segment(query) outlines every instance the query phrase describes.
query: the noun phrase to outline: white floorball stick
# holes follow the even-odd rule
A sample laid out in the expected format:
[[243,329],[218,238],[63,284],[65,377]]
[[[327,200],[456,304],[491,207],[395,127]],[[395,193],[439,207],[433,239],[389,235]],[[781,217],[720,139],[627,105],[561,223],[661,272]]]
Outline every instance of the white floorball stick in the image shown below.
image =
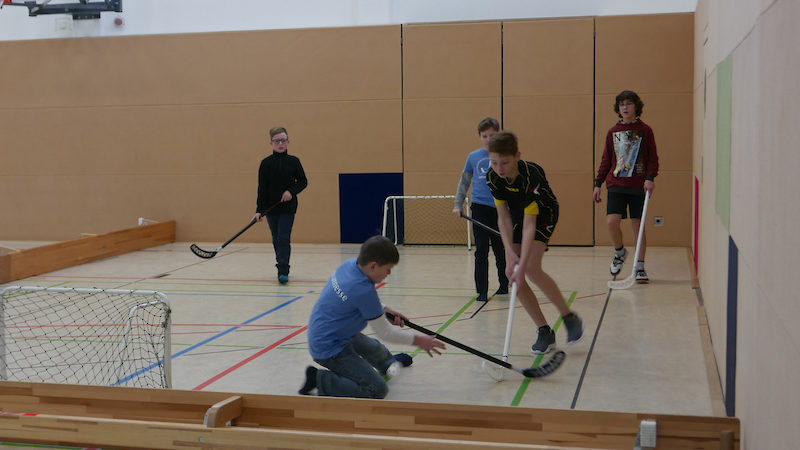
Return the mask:
[[611,289],[628,289],[635,284],[636,264],[638,262],[641,249],[641,245],[645,229],[645,225],[649,200],[650,198],[650,193],[646,192],[640,223],[635,252],[634,262],[632,265],[632,272],[628,277],[622,280],[613,280],[608,282],[608,287]]
[[[507,363],[508,359],[515,305],[515,302],[518,290],[518,286],[516,282],[512,284],[509,302],[507,323],[505,339],[502,356],[502,361]],[[502,381],[507,369],[501,366],[495,365],[487,365],[485,360],[482,364],[484,369],[490,377],[497,381]],[[514,270],[515,272],[519,266],[515,266]]]

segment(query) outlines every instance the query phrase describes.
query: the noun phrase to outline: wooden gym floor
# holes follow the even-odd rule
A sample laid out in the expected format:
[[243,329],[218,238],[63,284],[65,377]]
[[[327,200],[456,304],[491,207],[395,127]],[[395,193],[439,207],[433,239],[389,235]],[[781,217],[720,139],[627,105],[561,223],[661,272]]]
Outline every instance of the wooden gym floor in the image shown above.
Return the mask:
[[[556,331],[558,345],[569,354],[562,368],[547,378],[529,380],[514,372],[507,372],[505,381],[495,382],[485,371],[480,358],[450,346],[442,356],[431,358],[410,348],[389,344],[389,350],[414,354],[414,364],[390,381],[389,399],[415,401],[695,415],[724,415],[716,372],[710,370],[707,338],[692,281],[689,257],[685,248],[649,248],[646,257],[650,284],[612,292],[608,291],[610,247],[582,248],[554,247],[545,256],[544,264],[586,325],[584,340],[566,347],[565,333],[559,321]],[[189,252],[189,243],[173,243],[0,285],[9,285],[159,290],[167,295],[172,307],[173,387],[177,389],[294,395],[303,381],[305,367],[313,363],[307,350],[305,327],[311,308],[331,272],[343,261],[357,255],[358,245],[293,244],[291,281],[288,285],[277,284],[272,244],[233,243],[212,259],[203,260]],[[466,248],[445,246],[400,246],[401,261],[378,291],[384,303],[407,315],[412,321],[479,350],[499,356],[503,348],[508,310],[508,295],[495,297],[471,319],[479,304],[474,301],[473,256]],[[529,367],[536,358],[528,352],[537,330],[518,302],[514,317],[510,362],[519,367]],[[552,326],[558,317],[555,308],[540,296],[544,312]],[[44,244],[36,242],[0,242],[2,246],[22,249]],[[490,273],[490,293],[497,288],[497,276]],[[203,248],[214,249],[219,243],[197,243]],[[620,278],[630,274],[630,262],[624,266]]]

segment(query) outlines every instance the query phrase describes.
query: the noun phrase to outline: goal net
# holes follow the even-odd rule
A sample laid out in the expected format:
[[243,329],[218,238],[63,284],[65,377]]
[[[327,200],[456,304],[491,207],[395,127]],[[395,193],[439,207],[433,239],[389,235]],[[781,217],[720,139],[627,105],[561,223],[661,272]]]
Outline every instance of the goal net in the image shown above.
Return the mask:
[[52,288],[11,286],[0,290],[0,380],[163,388],[171,388],[170,357],[170,307],[165,294],[154,291]]
[[469,222],[452,214],[455,196],[451,195],[440,196],[390,196],[385,199],[382,231],[385,237],[393,240],[395,244],[412,244],[429,245],[433,244],[454,245],[466,245],[471,249],[471,239]]

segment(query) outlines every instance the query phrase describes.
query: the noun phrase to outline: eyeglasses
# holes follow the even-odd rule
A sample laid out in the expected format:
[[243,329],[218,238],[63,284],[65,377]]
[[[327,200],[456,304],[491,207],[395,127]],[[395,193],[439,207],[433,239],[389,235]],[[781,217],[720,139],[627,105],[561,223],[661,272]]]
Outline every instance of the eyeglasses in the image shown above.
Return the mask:
[[272,139],[271,141],[272,143],[280,145],[280,144],[284,144],[288,143],[288,139]]

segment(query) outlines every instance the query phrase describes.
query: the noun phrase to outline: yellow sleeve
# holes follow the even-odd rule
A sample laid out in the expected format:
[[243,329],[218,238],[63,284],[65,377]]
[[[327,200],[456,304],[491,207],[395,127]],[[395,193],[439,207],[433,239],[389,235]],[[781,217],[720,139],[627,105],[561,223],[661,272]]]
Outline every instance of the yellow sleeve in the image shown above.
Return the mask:
[[501,200],[494,198],[494,202],[496,206],[500,206],[506,204],[506,202],[505,200]]
[[536,201],[532,201],[524,210],[524,214],[527,215],[538,215],[539,213],[539,209],[538,204]]

